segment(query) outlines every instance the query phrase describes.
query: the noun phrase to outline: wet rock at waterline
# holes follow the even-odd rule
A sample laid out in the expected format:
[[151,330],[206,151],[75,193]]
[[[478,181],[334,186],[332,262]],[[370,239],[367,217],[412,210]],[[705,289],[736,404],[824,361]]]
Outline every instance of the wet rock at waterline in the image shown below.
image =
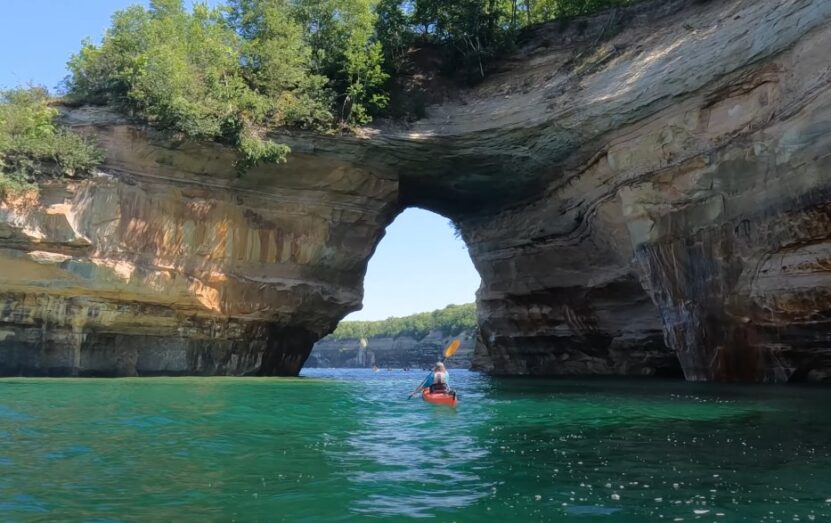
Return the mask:
[[497,374],[684,376],[692,380],[749,381],[828,380],[831,376],[831,280],[829,276],[831,180],[831,67],[831,3],[821,0],[728,0],[720,2],[651,1],[567,25],[552,23],[533,30],[488,80],[441,106],[427,107],[428,117],[403,129],[391,124],[347,137],[293,133],[280,137],[295,150],[286,165],[260,167],[239,179],[229,151],[217,145],[174,143],[98,109],[68,109],[66,122],[98,138],[108,155],[100,177],[44,186],[38,201],[4,201],[0,213],[0,371],[4,374],[138,375],[153,374],[296,374],[315,342],[362,302],[362,274],[385,228],[407,205],[428,208],[456,221],[483,282],[478,295],[480,338],[474,365]]

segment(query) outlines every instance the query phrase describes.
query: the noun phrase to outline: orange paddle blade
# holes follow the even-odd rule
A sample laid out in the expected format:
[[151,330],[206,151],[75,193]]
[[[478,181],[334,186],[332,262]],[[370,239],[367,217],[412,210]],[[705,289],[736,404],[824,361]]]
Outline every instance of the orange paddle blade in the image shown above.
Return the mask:
[[447,358],[451,357],[457,350],[459,347],[461,343],[458,339],[456,339],[451,342],[449,346],[445,349],[444,353],[444,357]]

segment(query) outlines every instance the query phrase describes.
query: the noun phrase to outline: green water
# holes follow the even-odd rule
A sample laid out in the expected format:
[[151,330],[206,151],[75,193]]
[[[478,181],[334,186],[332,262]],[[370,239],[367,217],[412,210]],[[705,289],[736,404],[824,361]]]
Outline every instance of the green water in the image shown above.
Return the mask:
[[403,398],[422,373],[354,370],[308,370],[301,379],[254,379],[0,380],[0,521],[352,521],[373,518],[396,520],[431,517],[439,521],[597,521],[620,522],[669,521],[831,521],[831,388],[725,387],[658,381],[580,381],[497,380],[457,370],[452,376],[462,400],[457,410]]

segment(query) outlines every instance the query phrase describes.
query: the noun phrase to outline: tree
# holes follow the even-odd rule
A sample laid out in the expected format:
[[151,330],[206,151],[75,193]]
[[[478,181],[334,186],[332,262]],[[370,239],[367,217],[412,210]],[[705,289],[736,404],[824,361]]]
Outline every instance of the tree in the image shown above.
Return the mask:
[[410,28],[410,18],[405,10],[406,6],[404,0],[381,0],[376,7],[375,35],[383,50],[385,62],[388,71],[398,72],[405,61],[410,47],[413,45],[414,37]]
[[[267,139],[268,129],[283,125],[308,125],[317,120],[326,120],[329,115],[313,87],[321,81],[308,73],[308,51],[304,49],[299,29],[281,18],[274,1],[233,2],[230,17],[226,18],[227,10],[210,8],[204,4],[196,4],[191,13],[184,9],[181,0],[153,0],[148,11],[137,5],[115,14],[112,26],[98,46],[88,42],[70,61],[69,94],[85,101],[114,103],[126,112],[159,128],[197,139],[211,139],[236,146],[240,153],[239,166],[244,169],[262,161],[281,162],[289,152],[289,147]],[[240,33],[259,30],[247,41]],[[236,28],[229,20],[238,21]]]
[[59,111],[50,106],[48,92],[44,87],[33,86],[0,92],[0,193],[16,192],[25,190],[36,189],[36,182],[46,177],[61,176],[78,176],[91,172],[101,160],[101,153],[97,148],[79,136],[59,127],[54,123]]
[[269,122],[271,126],[295,125],[303,127],[319,128],[328,126],[331,120],[329,109],[331,95],[324,89],[328,79],[312,71],[312,49],[304,38],[304,27],[291,16],[292,5],[286,0],[230,0],[227,19],[243,39],[241,58],[245,77],[250,87],[270,98],[273,103],[273,113]]
[[312,48],[316,72],[329,78],[329,84],[336,94],[340,122],[351,124],[366,124],[373,114],[387,106],[388,98],[384,88],[389,75],[382,69],[383,59],[382,44],[374,38],[375,17],[375,0],[296,0],[296,17],[305,27],[307,40]]

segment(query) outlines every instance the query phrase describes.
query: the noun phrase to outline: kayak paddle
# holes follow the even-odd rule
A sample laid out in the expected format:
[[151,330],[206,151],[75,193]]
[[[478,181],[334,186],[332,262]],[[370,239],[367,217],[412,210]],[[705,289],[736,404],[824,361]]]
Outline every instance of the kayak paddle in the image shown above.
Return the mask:
[[450,344],[444,351],[444,359],[450,358],[458,349],[461,343],[459,339],[454,339]]

